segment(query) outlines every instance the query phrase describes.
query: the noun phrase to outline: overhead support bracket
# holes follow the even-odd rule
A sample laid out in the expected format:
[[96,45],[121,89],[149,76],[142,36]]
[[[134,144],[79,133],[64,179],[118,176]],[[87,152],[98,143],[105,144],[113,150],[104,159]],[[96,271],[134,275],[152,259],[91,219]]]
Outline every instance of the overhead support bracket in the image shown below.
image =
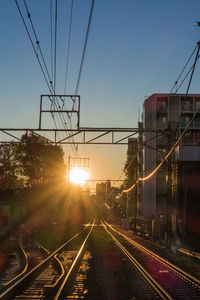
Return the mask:
[[54,114],[64,115],[68,117],[71,121],[72,116],[76,115],[76,126],[73,124],[76,130],[80,128],[80,96],[78,95],[41,95],[40,98],[40,104],[39,125],[39,129],[42,129],[42,115],[43,113],[47,113],[51,114],[52,117],[54,117]]

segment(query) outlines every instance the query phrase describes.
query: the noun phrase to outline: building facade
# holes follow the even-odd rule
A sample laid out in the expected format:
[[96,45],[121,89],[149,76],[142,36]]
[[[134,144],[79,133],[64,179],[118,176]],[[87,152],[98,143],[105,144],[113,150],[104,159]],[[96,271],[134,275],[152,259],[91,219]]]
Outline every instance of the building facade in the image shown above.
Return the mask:
[[[196,222],[198,221],[197,210],[200,216],[200,206],[198,201],[200,194],[200,117],[198,115],[184,136],[180,143],[158,171],[147,180],[143,182],[142,209],[142,215],[146,218],[156,219],[157,218],[170,218],[174,217],[181,220],[184,230],[192,230],[193,223],[191,218],[196,218]],[[179,94],[154,94],[145,100],[143,107],[143,128],[151,131],[143,133],[142,148],[142,171],[143,177],[148,176],[165,157],[180,135],[194,114],[200,107],[200,95],[191,94],[187,96]],[[192,200],[188,195],[192,193]]]

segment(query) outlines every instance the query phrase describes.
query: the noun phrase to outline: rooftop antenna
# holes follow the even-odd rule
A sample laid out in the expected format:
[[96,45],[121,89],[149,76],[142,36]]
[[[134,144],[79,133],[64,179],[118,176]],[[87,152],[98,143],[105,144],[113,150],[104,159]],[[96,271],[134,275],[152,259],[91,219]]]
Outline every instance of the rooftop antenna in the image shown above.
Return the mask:
[[138,109],[138,122],[140,122],[140,106]]

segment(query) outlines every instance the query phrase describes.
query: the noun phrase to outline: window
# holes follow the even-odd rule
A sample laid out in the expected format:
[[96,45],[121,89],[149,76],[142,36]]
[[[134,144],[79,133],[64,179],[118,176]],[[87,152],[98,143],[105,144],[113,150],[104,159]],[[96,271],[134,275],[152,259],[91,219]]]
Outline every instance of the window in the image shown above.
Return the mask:
[[197,106],[194,108],[199,109],[200,107],[200,100],[199,100],[195,102],[195,106]]
[[193,110],[193,99],[194,98],[190,97],[185,98],[187,97],[183,97],[181,98],[182,106],[182,110],[185,111],[189,111]]
[[188,116],[184,117],[184,121],[185,123],[189,123],[190,122],[190,118],[191,117]]
[[156,100],[156,106],[158,113],[159,111],[163,112],[161,111],[166,111],[167,105],[167,97],[158,97]]

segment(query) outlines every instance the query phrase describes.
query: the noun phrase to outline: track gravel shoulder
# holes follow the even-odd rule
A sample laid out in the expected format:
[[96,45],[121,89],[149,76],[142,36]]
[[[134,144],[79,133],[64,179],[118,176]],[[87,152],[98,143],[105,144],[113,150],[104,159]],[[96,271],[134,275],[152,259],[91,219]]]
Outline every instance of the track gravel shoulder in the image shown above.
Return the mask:
[[127,236],[132,239],[136,242],[140,243],[141,245],[154,252],[165,259],[169,261],[180,268],[186,272],[199,279],[200,279],[200,260],[194,257],[183,254],[179,252],[173,253],[171,249],[165,247],[158,242],[148,239],[144,239],[135,235],[133,231],[131,230],[125,230],[118,226],[114,226],[114,228]]
[[150,298],[146,298],[147,294],[143,297],[143,289],[145,289],[145,285],[141,284],[141,278],[140,280],[141,288],[139,288],[137,279],[138,275],[137,271],[133,272],[132,268],[114,243],[112,239],[108,236],[103,227],[99,226],[100,227],[95,227],[93,232],[90,238],[87,249],[91,255],[89,262],[90,267],[88,271],[86,280],[85,285],[86,290],[88,291],[84,298],[89,300],[104,299],[116,299],[114,300],[123,299],[152,299]]

